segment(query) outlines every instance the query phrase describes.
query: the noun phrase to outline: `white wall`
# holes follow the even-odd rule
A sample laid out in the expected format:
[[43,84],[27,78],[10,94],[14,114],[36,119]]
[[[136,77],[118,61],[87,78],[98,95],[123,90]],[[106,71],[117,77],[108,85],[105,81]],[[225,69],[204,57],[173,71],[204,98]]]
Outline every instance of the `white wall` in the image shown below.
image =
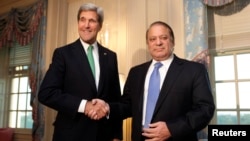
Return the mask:
[[[176,39],[175,52],[178,56],[183,57],[184,55],[184,42],[183,1],[181,0],[168,1],[164,0],[110,0],[106,1],[100,0],[54,0],[49,2],[48,18],[46,51],[47,57],[46,56],[47,67],[50,62],[53,50],[58,46],[74,41],[78,38],[77,25],[77,12],[80,5],[86,2],[92,2],[104,8],[104,25],[100,34],[109,33],[109,37],[107,41],[101,40],[101,43],[117,53],[118,57],[119,72],[126,78],[128,72],[131,67],[146,61],[150,59],[150,57],[147,53],[146,46],[145,33],[148,26],[153,22],[157,20],[161,20],[167,22],[174,30]],[[46,116],[46,128],[44,140],[51,140],[52,132],[52,123],[54,119],[55,112],[47,108],[45,112]],[[124,122],[124,140],[129,141],[131,134],[131,120],[129,119]],[[100,42],[101,37],[97,38]]]
[[[169,1],[163,0],[111,0],[107,1],[99,0],[68,0],[68,14],[67,39],[67,43],[71,42],[78,38],[77,25],[76,17],[77,11],[80,5],[86,2],[92,2],[104,8],[104,25],[102,30],[101,35],[108,32],[109,36],[107,43],[102,39],[102,44],[115,51],[118,55],[119,72],[126,77],[129,70],[132,66],[139,64],[146,61],[150,59],[147,49],[145,35],[147,27],[154,21],[161,20],[168,23],[173,29],[175,33],[176,38],[176,42],[175,53],[182,57],[184,56],[183,47],[184,49],[183,24],[183,7],[182,0]],[[101,39],[99,36],[99,41]]]

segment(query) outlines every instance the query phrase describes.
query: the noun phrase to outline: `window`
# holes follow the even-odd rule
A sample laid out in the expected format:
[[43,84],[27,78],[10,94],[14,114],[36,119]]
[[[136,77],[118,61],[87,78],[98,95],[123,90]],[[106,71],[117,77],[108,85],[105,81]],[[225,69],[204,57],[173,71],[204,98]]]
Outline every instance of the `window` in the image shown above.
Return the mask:
[[10,94],[9,123],[9,127],[16,128],[32,128],[32,109],[30,105],[30,97],[31,91],[29,87],[28,74],[28,66],[15,66],[17,67],[13,67],[10,69],[12,73],[11,77],[11,87]]
[[31,90],[29,86],[29,77],[28,79],[29,72],[29,68],[31,60],[31,46],[30,44],[26,46],[20,46],[19,44],[15,43],[13,47],[10,47],[9,52],[9,59],[8,80],[9,84],[8,87],[9,93],[8,91],[9,98],[8,107],[8,127],[17,128],[27,129],[31,129],[33,121],[32,120],[32,107],[30,106],[30,102]]
[[212,57],[214,76],[212,79],[213,82],[210,84],[214,85],[214,96],[216,104],[215,119],[216,124],[250,124],[250,101],[249,103],[250,97],[250,67],[249,63],[250,59],[250,51],[230,51],[222,53],[218,52]]

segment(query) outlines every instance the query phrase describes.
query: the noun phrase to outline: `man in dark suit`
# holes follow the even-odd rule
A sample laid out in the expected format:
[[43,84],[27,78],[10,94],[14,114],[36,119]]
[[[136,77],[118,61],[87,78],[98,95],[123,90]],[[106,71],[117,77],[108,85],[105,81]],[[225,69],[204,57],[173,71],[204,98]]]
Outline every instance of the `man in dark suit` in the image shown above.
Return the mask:
[[[103,23],[103,9],[91,3],[88,3],[81,6],[78,12],[77,18],[78,22],[78,30],[80,38],[74,42],[59,48],[55,49],[52,61],[40,87],[38,98],[41,103],[49,107],[54,109],[58,112],[54,124],[54,128],[53,141],[117,141],[122,139],[122,120],[118,119],[110,120],[106,115],[108,109],[105,109],[102,104],[106,103],[93,103],[90,101],[94,98],[98,98],[108,102],[117,102],[121,96],[118,72],[117,58],[116,53],[100,45],[96,40],[98,32],[100,31]],[[95,115],[94,120],[91,119],[85,115],[91,110],[97,110],[99,115]],[[87,56],[87,51],[90,44],[93,51],[91,52],[94,62],[90,63]],[[92,72],[92,67],[94,68]]]
[[[125,84],[121,102],[119,103],[111,103],[108,108],[110,109],[110,119],[115,119],[132,117],[132,140],[135,141],[166,141],[164,140],[173,141],[197,141],[197,132],[206,127],[212,118],[215,108],[208,75],[205,66],[199,63],[193,62],[179,58],[173,53],[174,47],[174,33],[169,25],[160,21],[152,23],[146,33],[146,38],[149,52],[152,56],[152,60],[131,68]],[[160,75],[159,84],[155,85],[156,83],[150,84],[151,79],[150,76],[154,69],[154,65],[160,63],[162,64],[158,71]],[[158,97],[156,92],[153,93],[153,97],[149,98],[151,86],[152,85],[160,90]],[[153,113],[148,125],[146,117],[148,110],[153,107]],[[152,100],[157,99],[155,106],[147,107],[147,100]],[[93,100],[96,102],[104,102],[100,100]],[[90,113],[88,116],[92,116]]]

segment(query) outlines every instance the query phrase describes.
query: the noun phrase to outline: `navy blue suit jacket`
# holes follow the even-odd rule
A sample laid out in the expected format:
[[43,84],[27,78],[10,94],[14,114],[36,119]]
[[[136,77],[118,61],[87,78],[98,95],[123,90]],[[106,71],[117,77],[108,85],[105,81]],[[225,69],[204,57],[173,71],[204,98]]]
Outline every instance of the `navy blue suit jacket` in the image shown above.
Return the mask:
[[[202,64],[181,59],[174,55],[174,59],[170,66],[163,83],[161,90],[152,119],[151,123],[162,121],[166,122],[172,136],[169,141],[197,141],[197,132],[207,126],[212,118],[215,108],[208,75],[206,68]],[[130,71],[124,87],[124,90],[121,103],[112,104],[110,118],[123,118],[132,117],[132,141],[141,141],[142,125],[143,98],[144,90],[144,85],[147,72],[151,62],[150,61],[134,67]]]
[[109,141],[113,138],[122,138],[122,120],[109,120],[105,117],[99,121],[92,120],[90,119],[82,113],[78,113],[79,106],[82,99],[90,100],[94,98],[99,98],[104,100],[107,102],[114,102],[119,100],[121,95],[120,88],[116,53],[98,44],[100,71],[100,80],[98,90],[96,87],[94,79],[83,47],[79,39],[72,43],[59,48],[55,49],[52,61],[40,87],[38,98],[41,103],[58,111],[54,124],[54,132],[53,141]]

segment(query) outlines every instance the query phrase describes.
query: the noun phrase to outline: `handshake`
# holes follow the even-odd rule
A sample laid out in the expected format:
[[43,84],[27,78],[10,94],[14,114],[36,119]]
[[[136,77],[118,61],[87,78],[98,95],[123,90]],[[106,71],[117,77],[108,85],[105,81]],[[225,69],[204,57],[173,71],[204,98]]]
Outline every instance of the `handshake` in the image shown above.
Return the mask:
[[86,104],[84,112],[85,115],[94,120],[98,120],[106,116],[108,116],[110,110],[109,106],[104,100],[98,99],[92,99],[91,101],[87,101]]

